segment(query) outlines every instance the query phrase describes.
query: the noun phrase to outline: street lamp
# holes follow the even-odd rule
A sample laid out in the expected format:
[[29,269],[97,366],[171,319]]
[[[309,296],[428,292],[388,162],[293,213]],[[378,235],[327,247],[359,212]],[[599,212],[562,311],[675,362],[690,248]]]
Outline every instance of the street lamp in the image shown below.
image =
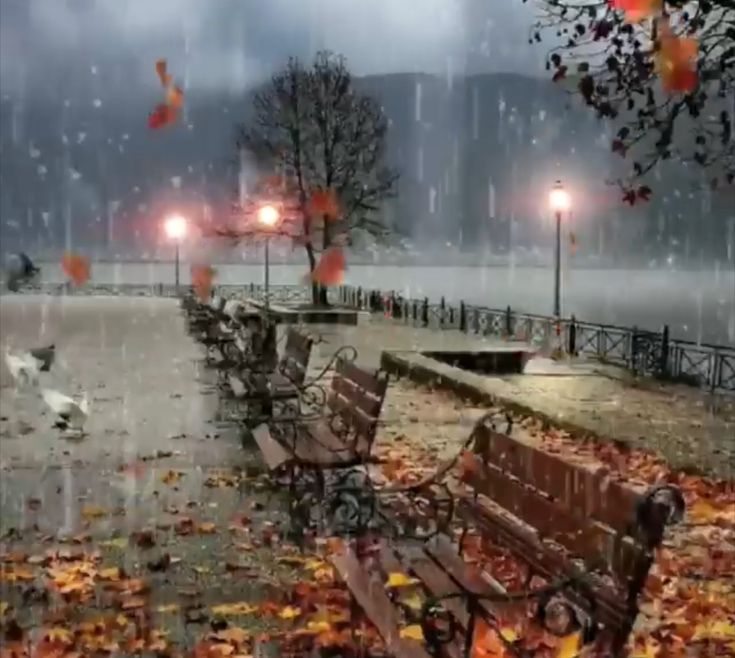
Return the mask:
[[173,240],[175,247],[175,286],[177,294],[179,290],[179,280],[180,258],[179,254],[181,241],[185,238],[188,228],[186,219],[180,215],[172,215],[167,218],[164,225],[165,231],[169,239]]
[[280,214],[278,209],[272,205],[262,205],[258,211],[258,222],[266,229],[265,234],[264,288],[264,295],[265,309],[268,310],[269,306],[269,249],[270,231],[277,225],[280,220]]
[[560,273],[561,249],[561,226],[562,214],[570,209],[571,205],[571,198],[568,192],[564,188],[561,181],[557,180],[551,190],[549,200],[551,208],[555,215],[556,225],[555,264],[554,308],[554,314],[557,319],[561,317],[561,277]]

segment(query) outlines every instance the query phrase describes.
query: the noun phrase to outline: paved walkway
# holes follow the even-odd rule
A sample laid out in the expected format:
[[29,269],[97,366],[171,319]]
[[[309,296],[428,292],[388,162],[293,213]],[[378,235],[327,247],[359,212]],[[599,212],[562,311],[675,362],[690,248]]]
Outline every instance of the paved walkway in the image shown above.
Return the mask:
[[[598,436],[623,441],[634,447],[647,449],[665,458],[673,467],[693,469],[724,478],[733,478],[735,466],[735,397],[709,394],[690,387],[649,381],[637,382],[624,370],[589,361],[560,365],[543,358],[530,361],[525,375],[496,377],[483,376],[440,365],[440,370],[471,382],[497,397],[536,411],[553,421],[578,427]],[[496,346],[509,347],[507,342],[492,338],[486,339],[454,331],[437,331],[413,328],[374,317],[355,327],[313,326],[311,330],[322,335],[327,342],[317,347],[312,367],[320,366],[339,344],[351,344],[358,350],[360,363],[368,367],[378,367],[381,351],[487,349]]]

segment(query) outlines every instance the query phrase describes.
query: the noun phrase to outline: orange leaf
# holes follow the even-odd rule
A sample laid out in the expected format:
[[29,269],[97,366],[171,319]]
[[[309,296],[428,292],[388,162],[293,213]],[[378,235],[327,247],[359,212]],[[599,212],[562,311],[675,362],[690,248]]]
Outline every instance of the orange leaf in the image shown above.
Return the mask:
[[343,251],[340,247],[330,247],[324,251],[319,262],[311,273],[311,279],[315,282],[327,286],[332,286],[341,285],[344,280],[344,272],[346,268],[346,263]]
[[148,122],[149,129],[159,129],[175,123],[178,117],[178,110],[166,103],[159,103],[149,117]]
[[314,191],[311,195],[308,205],[309,213],[313,216],[323,216],[327,219],[337,219],[341,214],[341,212],[335,191],[332,189],[320,189]]
[[624,11],[626,22],[631,23],[636,23],[653,16],[660,15],[663,7],[663,0],[610,0],[610,4],[614,9]]
[[62,269],[75,286],[82,286],[90,277],[90,267],[89,260],[82,256],[76,255],[72,253],[65,253],[62,259]]
[[664,89],[672,93],[687,93],[695,90],[698,80],[697,69],[698,43],[697,39],[675,36],[667,22],[659,21],[659,48],[656,56],[658,69],[660,73]]
[[160,59],[156,61],[155,68],[160,80],[162,85],[164,88],[169,86],[172,80],[172,76],[167,73],[167,63],[166,59]]
[[180,109],[183,105],[183,99],[184,93],[182,89],[177,86],[173,86],[168,89],[166,95],[166,101],[168,105],[172,108],[176,110]]
[[205,302],[209,299],[212,290],[213,284],[216,274],[216,270],[210,266],[206,265],[193,265],[191,268],[191,281],[196,295],[200,301]]

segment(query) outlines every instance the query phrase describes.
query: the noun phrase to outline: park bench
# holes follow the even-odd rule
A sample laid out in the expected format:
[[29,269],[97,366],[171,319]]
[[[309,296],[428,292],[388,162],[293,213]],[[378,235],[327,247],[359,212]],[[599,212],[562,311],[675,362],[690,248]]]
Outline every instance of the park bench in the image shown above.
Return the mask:
[[[355,525],[361,527],[367,519],[362,514],[361,494],[368,478],[364,466],[374,461],[371,452],[388,383],[387,374],[381,371],[372,372],[361,368],[339,355],[335,360],[335,367],[321,414],[308,418],[299,416],[281,421],[277,417],[254,428],[253,435],[270,472],[286,474],[289,478],[291,518],[295,525],[306,526],[337,515],[340,507],[348,510],[341,520],[349,526]],[[370,497],[370,490],[364,492]]]
[[283,355],[274,369],[269,367],[259,367],[261,360],[255,364],[246,360],[234,366],[227,374],[226,379],[221,384],[221,390],[224,396],[237,402],[258,402],[261,409],[258,415],[268,417],[272,415],[274,403],[286,404],[297,401],[304,385],[313,343],[313,338],[289,327],[286,337],[286,343]]
[[[447,534],[436,534],[428,542],[383,542],[378,553],[368,560],[349,550],[333,557],[333,565],[350,590],[355,602],[380,632],[394,658],[419,656],[424,647],[416,641],[410,650],[405,649],[406,641],[398,641],[402,613],[399,606],[389,601],[384,586],[370,585],[397,571],[415,577],[426,601],[419,618],[430,655],[469,658],[478,619],[491,627],[515,613],[519,619],[532,615],[540,625],[559,637],[579,631],[581,640],[611,658],[621,656],[638,612],[637,602],[667,524],[681,518],[685,505],[678,489],[670,486],[655,487],[649,490],[610,480],[603,469],[592,470],[516,440],[481,422],[475,427],[461,459],[461,480],[454,485],[457,515],[464,525],[457,543]],[[469,528],[478,534],[486,550],[520,566],[521,581],[508,592],[503,584],[503,571],[478,573],[462,556]],[[524,656],[520,641],[508,644],[508,655]]]

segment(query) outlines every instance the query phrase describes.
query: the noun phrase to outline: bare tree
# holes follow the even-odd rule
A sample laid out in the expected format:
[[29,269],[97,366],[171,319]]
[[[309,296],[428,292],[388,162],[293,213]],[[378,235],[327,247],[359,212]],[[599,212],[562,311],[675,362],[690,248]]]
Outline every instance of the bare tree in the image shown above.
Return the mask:
[[[264,172],[280,172],[280,195],[296,208],[300,223],[299,239],[304,243],[310,272],[315,270],[318,253],[332,245],[337,235],[349,236],[356,229],[363,229],[376,236],[384,236],[389,230],[374,216],[382,201],[394,193],[398,175],[382,164],[385,148],[387,121],[380,107],[372,98],[356,91],[344,59],[329,52],[319,52],[310,68],[305,68],[296,58],[291,58],[284,70],[274,75],[267,87],[255,95],[254,103],[255,115],[253,121],[238,128],[237,147],[252,153]],[[328,193],[335,195],[339,211],[335,216],[320,211],[312,201],[316,194]],[[326,288],[313,282],[313,303],[326,304]]]
[[[534,27],[531,40],[539,42],[544,38],[559,42],[549,53],[547,64],[556,82],[565,84],[602,118],[613,120],[619,129],[611,144],[612,151],[633,160],[629,176],[617,181],[630,205],[641,199],[646,200],[652,191],[641,179],[662,161],[671,160],[703,167],[713,188],[732,183],[735,178],[735,141],[731,132],[735,110],[735,0],[648,0],[637,2],[633,0],[536,0],[541,15]],[[674,60],[685,55],[683,45],[694,49],[695,61],[688,64]],[[666,52],[671,45],[680,52]]]

